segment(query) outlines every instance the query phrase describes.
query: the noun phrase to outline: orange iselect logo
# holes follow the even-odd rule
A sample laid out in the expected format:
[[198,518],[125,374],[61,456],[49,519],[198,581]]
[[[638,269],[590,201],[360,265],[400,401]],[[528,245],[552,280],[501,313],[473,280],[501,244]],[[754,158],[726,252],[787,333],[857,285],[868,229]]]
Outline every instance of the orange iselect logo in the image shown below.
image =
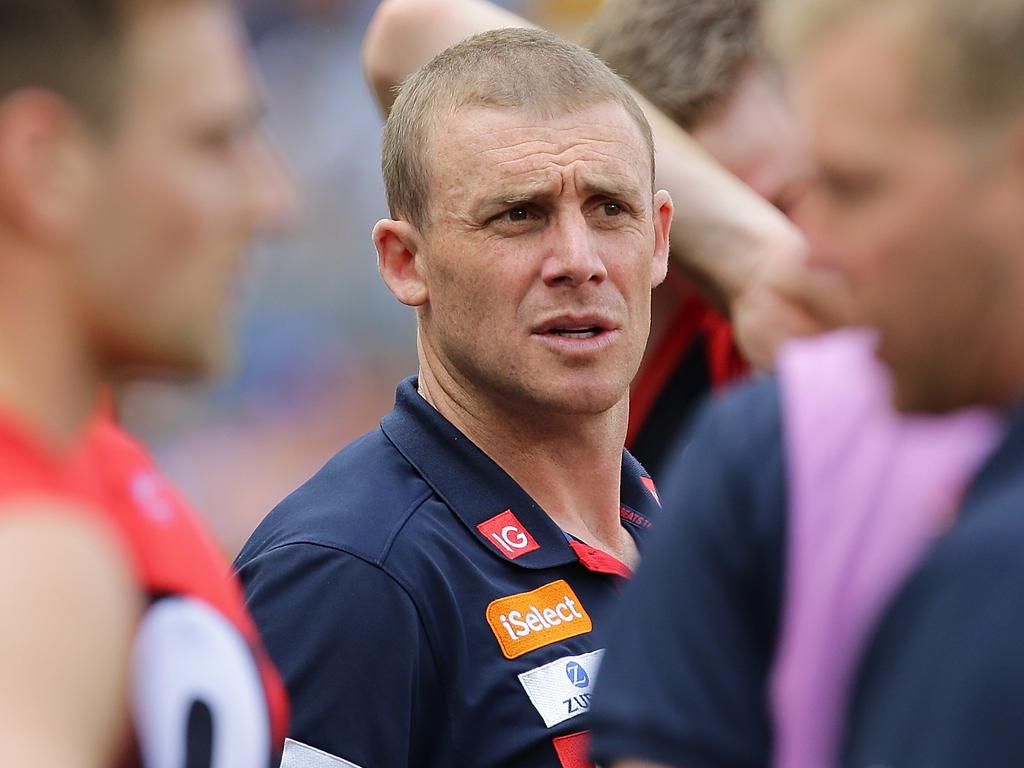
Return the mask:
[[489,604],[486,610],[486,618],[506,658],[512,659],[536,649],[592,630],[592,621],[568,583],[563,580],[558,580],[532,591],[516,594],[495,600]]

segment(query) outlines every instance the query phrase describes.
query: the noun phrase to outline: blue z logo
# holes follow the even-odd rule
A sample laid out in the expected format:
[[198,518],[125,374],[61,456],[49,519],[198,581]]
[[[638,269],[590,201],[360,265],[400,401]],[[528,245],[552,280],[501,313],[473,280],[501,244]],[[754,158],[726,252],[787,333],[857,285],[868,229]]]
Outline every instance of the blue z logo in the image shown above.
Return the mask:
[[588,674],[582,665],[575,661],[571,661],[567,663],[565,670],[568,678],[572,685],[581,689],[589,687],[590,681]]

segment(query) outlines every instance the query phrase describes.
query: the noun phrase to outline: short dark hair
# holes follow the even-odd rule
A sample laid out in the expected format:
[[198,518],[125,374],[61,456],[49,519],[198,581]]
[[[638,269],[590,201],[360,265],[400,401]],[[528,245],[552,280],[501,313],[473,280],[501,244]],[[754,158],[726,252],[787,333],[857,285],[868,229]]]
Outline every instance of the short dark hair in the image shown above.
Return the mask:
[[761,0],[607,0],[585,33],[584,43],[639,92],[682,127],[690,130],[731,98],[746,67],[760,59],[763,51],[759,31]]
[[56,93],[77,109],[84,118],[97,127],[111,123],[116,111],[121,75],[120,61],[128,28],[134,16],[151,8],[171,3],[176,0],[0,0],[0,102],[24,88],[42,88]]

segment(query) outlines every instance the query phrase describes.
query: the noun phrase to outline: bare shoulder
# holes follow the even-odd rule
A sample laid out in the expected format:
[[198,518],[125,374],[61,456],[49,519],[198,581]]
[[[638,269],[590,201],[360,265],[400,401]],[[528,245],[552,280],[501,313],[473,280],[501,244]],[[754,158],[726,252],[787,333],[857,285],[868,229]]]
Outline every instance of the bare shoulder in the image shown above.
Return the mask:
[[38,597],[42,593],[76,598],[65,607],[73,614],[79,612],[75,606],[88,606],[110,611],[124,601],[134,602],[136,591],[127,554],[112,530],[90,510],[71,501],[46,498],[28,498],[0,505],[0,597],[5,600],[23,599],[18,595]]
[[98,518],[71,502],[46,499],[27,499],[0,505],[0,616],[4,616],[4,630],[0,635],[0,678],[5,681],[0,694],[0,738],[16,757],[12,764],[98,766],[109,764],[124,735],[127,705],[125,701],[131,644],[141,602],[128,559],[116,537]]

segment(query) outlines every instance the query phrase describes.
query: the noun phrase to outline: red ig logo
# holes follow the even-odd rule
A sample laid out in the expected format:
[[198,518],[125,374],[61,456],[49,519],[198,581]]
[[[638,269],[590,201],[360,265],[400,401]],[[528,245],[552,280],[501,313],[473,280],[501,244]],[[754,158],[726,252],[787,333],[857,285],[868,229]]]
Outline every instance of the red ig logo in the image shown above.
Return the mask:
[[524,526],[520,523],[511,510],[507,510],[477,526],[478,531],[507,559],[512,560],[540,548]]

